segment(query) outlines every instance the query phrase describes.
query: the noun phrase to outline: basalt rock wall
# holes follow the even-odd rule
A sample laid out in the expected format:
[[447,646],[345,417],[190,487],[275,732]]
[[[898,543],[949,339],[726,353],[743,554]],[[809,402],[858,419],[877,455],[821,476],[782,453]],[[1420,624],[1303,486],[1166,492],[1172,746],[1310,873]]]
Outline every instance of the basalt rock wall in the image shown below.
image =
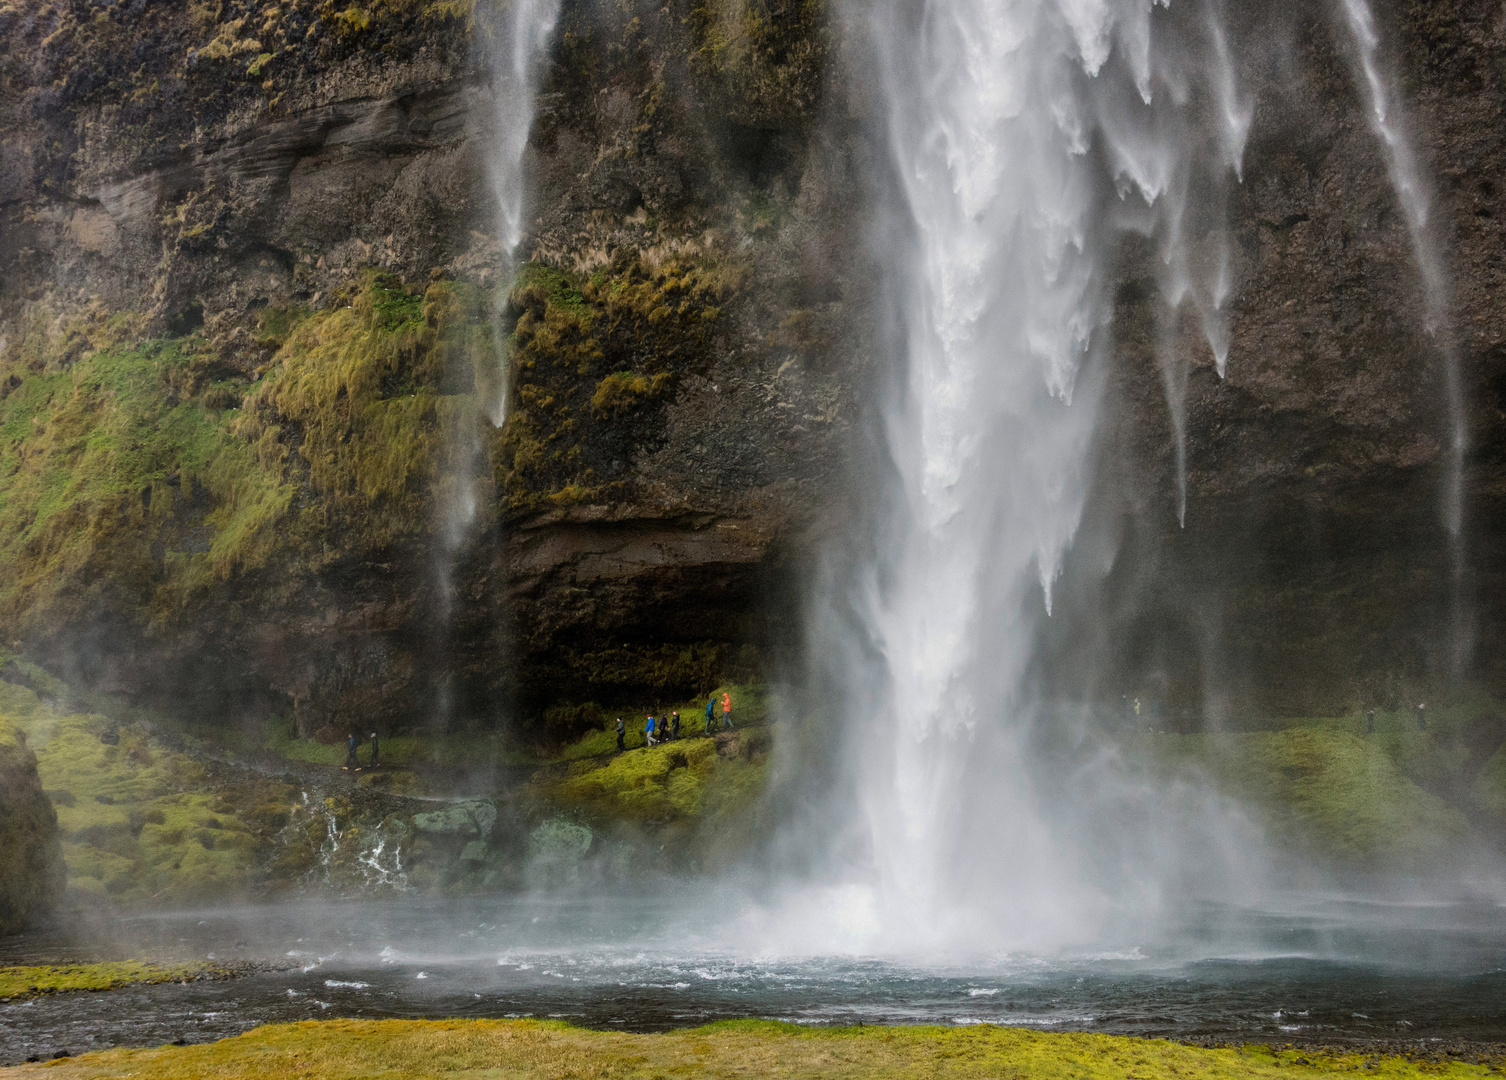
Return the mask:
[[[1052,675],[1059,692],[1163,699],[1184,725],[1238,723],[1243,716],[1396,706],[1471,679],[1498,688],[1503,674],[1488,644],[1500,636],[1503,333],[1506,316],[1501,300],[1506,24],[1495,7],[1463,3],[1377,5],[1381,61],[1397,74],[1407,114],[1402,120],[1429,180],[1431,241],[1447,271],[1447,307],[1431,331],[1421,272],[1340,10],[1279,5],[1241,9],[1233,18],[1239,80],[1255,105],[1241,178],[1228,205],[1234,277],[1226,377],[1221,379],[1193,317],[1171,317],[1171,346],[1159,347],[1168,316],[1155,300],[1154,252],[1131,243],[1121,261],[1096,496],[1063,584],[1067,614],[1048,635],[1061,665]],[[1445,372],[1452,347],[1465,402],[1464,527],[1456,541],[1444,523],[1451,425]],[[1178,526],[1176,442],[1162,378],[1167,363],[1186,378],[1187,523]]]
[[[866,209],[882,164],[865,77],[844,65],[861,50],[833,12],[815,1],[564,4],[548,56],[526,162],[531,189],[517,280],[503,269],[491,187],[498,101],[483,58],[499,12],[446,2],[29,3],[0,8],[0,534],[6,642],[88,682],[199,712],[290,713],[303,733],[437,718],[492,720],[519,705],[695,693],[730,671],[755,671],[798,635],[799,593],[825,537],[843,525],[873,466],[865,408],[879,382],[871,329],[882,323]],[[1453,585],[1440,508],[1447,431],[1438,340],[1429,337],[1410,242],[1336,24],[1327,12],[1275,4],[1242,8],[1229,28],[1256,117],[1230,209],[1236,278],[1226,379],[1189,323],[1174,340],[1187,377],[1188,524],[1176,526],[1176,448],[1164,395],[1152,250],[1127,243],[1119,266],[1094,497],[1044,640],[1053,693],[1158,692],[1190,713],[1321,708],[1445,676],[1463,640],[1489,641],[1498,628],[1502,343],[1499,241],[1503,29],[1497,8],[1454,2],[1377,8],[1434,192],[1470,426],[1464,576]],[[1463,649],[1465,669],[1489,676],[1488,651]]]

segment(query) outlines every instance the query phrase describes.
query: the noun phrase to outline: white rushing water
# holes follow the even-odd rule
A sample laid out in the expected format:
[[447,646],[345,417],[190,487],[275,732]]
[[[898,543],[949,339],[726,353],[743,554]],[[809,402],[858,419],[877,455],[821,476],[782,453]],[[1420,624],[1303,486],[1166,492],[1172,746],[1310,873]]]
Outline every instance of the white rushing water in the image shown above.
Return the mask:
[[1383,146],[1390,180],[1405,220],[1413,255],[1423,282],[1427,331],[1439,350],[1443,365],[1443,394],[1448,427],[1446,476],[1442,497],[1442,517],[1451,539],[1448,557],[1453,588],[1454,624],[1453,662],[1456,671],[1462,668],[1469,646],[1468,617],[1461,596],[1463,565],[1464,471],[1468,434],[1459,358],[1449,314],[1449,289],[1432,215],[1431,196],[1406,127],[1395,78],[1384,66],[1380,53],[1381,41],[1368,0],[1340,0],[1341,11],[1352,41],[1356,69],[1368,107],[1370,125]]
[[[498,232],[504,278],[510,278],[523,233],[527,196],[525,160],[529,134],[535,118],[540,72],[559,14],[560,0],[502,0],[488,34],[493,107],[492,150],[487,162],[498,213]],[[506,392],[505,370],[496,399],[488,404],[492,422],[499,427],[505,418]]]
[[[499,298],[505,298],[515,270],[527,201],[526,150],[536,111],[539,81],[559,12],[560,0],[501,0],[477,8],[477,36],[491,74],[489,111],[483,144],[487,149],[486,164],[495,202],[500,271],[492,283]],[[474,394],[451,399],[444,406],[453,410],[447,425],[453,433],[437,482],[438,529],[434,558],[439,620],[448,629],[454,606],[453,570],[455,559],[469,536],[483,498],[485,455],[479,432],[484,420],[500,427],[506,416],[508,360],[500,347],[490,359],[493,370],[471,372]],[[433,706],[436,718],[448,719],[452,706],[448,685],[439,687]],[[500,311],[494,328],[501,338]]]
[[1226,184],[1237,180],[1251,111],[1239,95],[1224,32],[1211,5],[1174,24],[1142,0],[932,0],[917,5],[866,5],[853,19],[868,29],[878,59],[895,183],[894,224],[882,256],[893,272],[900,385],[884,419],[894,478],[872,552],[836,606],[852,612],[869,647],[836,674],[854,741],[863,839],[871,863],[860,899],[838,899],[884,948],[1046,942],[1071,938],[1105,913],[1099,873],[1079,863],[1088,847],[1045,810],[1062,792],[1038,790],[1030,740],[1038,709],[1029,696],[1028,668],[1040,619],[1050,614],[1052,588],[1082,515],[1099,395],[1098,358],[1109,345],[1112,256],[1127,232],[1145,235],[1159,256],[1163,363],[1174,430],[1180,442],[1187,357],[1171,355],[1184,307],[1199,320],[1220,376],[1227,356],[1226,301],[1234,288],[1222,212]]

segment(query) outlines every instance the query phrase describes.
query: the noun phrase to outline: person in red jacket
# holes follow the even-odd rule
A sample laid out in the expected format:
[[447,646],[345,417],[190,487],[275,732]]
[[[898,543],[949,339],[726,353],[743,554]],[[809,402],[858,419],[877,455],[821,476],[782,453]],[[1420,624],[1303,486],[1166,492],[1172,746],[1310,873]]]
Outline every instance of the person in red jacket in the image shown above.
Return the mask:
[[734,726],[731,719],[732,705],[729,692],[724,692],[722,699],[722,730],[732,729]]

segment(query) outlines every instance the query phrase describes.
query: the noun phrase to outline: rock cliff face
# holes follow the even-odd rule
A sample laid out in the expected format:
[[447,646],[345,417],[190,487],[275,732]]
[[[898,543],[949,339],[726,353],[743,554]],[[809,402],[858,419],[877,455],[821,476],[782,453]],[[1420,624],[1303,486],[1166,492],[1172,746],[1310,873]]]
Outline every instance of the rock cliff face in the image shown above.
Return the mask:
[[[800,570],[845,515],[867,458],[861,415],[875,378],[870,328],[881,322],[863,211],[877,161],[862,83],[843,67],[840,24],[815,0],[563,6],[526,160],[534,184],[517,281],[505,280],[489,183],[497,113],[482,55],[497,13],[446,0],[85,4],[31,0],[0,9],[0,605],[10,642],[88,682],[186,708],[263,714],[291,708],[305,734],[357,721],[490,720],[510,696],[528,703],[690,693],[729,671],[756,668],[795,634]],[[1439,510],[1444,463],[1440,351],[1423,333],[1421,290],[1381,155],[1326,14],[1274,4],[1242,11],[1231,31],[1257,115],[1231,214],[1238,277],[1227,379],[1219,381],[1189,325],[1174,347],[1187,368],[1188,527],[1175,528],[1175,446],[1162,390],[1149,251],[1124,250],[1095,497],[1046,644],[1058,690],[1111,695],[1143,686],[1179,702],[1294,709],[1407,687],[1448,671],[1449,563]],[[1461,2],[1381,8],[1436,190],[1470,414],[1466,599],[1477,641],[1499,629],[1489,597],[1500,570],[1502,315],[1498,237],[1503,34],[1498,11]],[[506,421],[493,409],[507,364]]]
[[0,935],[18,932],[51,915],[63,892],[64,867],[55,811],[40,786],[35,755],[28,748],[23,734],[6,719],[0,719]]
[[[1486,644],[1501,634],[1500,574],[1503,335],[1501,236],[1506,29],[1496,8],[1467,4],[1378,6],[1389,62],[1401,76],[1415,147],[1431,179],[1435,239],[1449,278],[1449,306],[1436,337],[1430,336],[1422,280],[1380,142],[1359,93],[1340,11],[1274,5],[1241,9],[1231,32],[1240,44],[1240,79],[1256,103],[1240,182],[1230,204],[1235,280],[1226,378],[1221,380],[1191,317],[1176,327],[1171,353],[1186,375],[1187,525],[1177,528],[1175,440],[1161,385],[1149,253],[1127,249],[1121,272],[1097,496],[1065,585],[1076,610],[1059,627],[1063,680],[1097,677],[1105,696],[1148,692],[1217,719],[1249,706],[1286,713],[1385,704],[1425,695],[1420,687],[1469,673],[1499,687],[1502,671]],[[1469,432],[1464,485],[1463,569],[1456,583],[1444,511],[1449,423],[1443,342],[1455,340]]]

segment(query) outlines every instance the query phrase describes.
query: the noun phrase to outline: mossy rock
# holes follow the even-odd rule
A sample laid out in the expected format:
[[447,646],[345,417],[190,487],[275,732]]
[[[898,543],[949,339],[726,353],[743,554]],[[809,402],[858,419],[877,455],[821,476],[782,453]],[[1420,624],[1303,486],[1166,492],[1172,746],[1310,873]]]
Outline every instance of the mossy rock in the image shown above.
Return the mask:
[[0,934],[15,933],[51,915],[62,894],[65,873],[55,811],[43,791],[35,754],[28,748],[23,730],[5,714],[0,702]]

